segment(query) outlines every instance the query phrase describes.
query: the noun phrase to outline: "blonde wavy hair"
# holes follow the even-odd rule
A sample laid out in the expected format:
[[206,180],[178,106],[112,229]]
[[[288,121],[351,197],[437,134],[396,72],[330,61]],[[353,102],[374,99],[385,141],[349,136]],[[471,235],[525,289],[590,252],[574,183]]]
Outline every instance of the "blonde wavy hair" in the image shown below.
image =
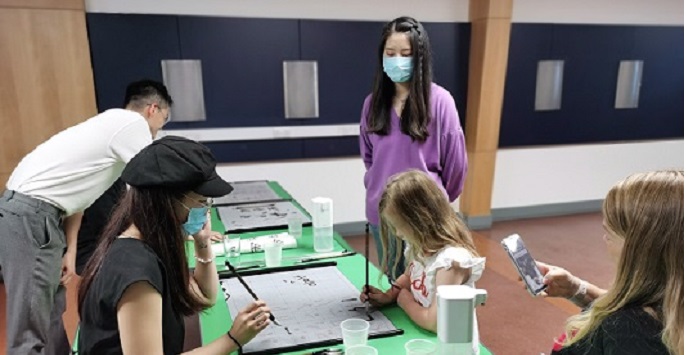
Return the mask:
[[603,217],[608,232],[624,239],[624,246],[620,256],[616,275],[612,285],[606,294],[595,301],[587,311],[570,318],[566,325],[567,346],[578,342],[599,328],[604,319],[626,306],[637,306],[645,308],[663,324],[662,341],[672,354],[684,355],[684,340],[683,336],[684,286],[683,244],[684,234],[684,174],[682,169],[634,174],[617,183],[608,193],[603,205]]
[[[400,239],[391,235],[390,230],[394,230],[384,216],[390,212],[405,222],[412,231],[412,235],[405,238],[409,246],[409,260],[422,260],[427,255],[432,255],[449,245],[465,248],[474,256],[478,256],[470,232],[454,211],[445,195],[432,179],[422,172],[417,170],[412,170],[394,175],[388,181],[379,203],[379,212],[381,216],[380,234],[383,247],[382,275],[388,273],[388,258],[393,257],[393,274],[396,269],[404,251],[399,248],[395,248],[395,255],[391,255],[387,252],[390,238],[396,238],[398,242],[396,245],[400,245]],[[391,275],[395,278],[399,275]]]

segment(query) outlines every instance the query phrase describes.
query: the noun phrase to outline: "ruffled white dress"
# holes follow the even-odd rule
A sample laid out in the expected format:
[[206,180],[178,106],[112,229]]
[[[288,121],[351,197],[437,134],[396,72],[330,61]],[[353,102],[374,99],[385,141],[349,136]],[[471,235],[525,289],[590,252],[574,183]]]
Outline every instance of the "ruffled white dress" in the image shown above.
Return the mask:
[[[447,246],[435,254],[422,260],[414,260],[409,263],[408,268],[411,280],[411,290],[415,300],[423,306],[429,308],[435,299],[436,289],[435,278],[438,270],[443,269],[449,270],[455,261],[460,267],[471,271],[469,279],[463,284],[475,288],[475,282],[480,279],[485,267],[485,258],[472,256],[468,250],[461,247]],[[475,354],[479,354],[479,340],[478,325],[475,310],[473,314],[474,320],[474,327],[472,344]],[[410,260],[409,249],[405,249],[406,260]]]

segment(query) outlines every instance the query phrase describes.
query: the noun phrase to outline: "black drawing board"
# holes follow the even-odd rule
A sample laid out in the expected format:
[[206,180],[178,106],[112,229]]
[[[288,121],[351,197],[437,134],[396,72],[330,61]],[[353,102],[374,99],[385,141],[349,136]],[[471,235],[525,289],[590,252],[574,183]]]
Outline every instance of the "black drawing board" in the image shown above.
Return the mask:
[[287,228],[288,224],[288,218],[291,216],[299,216],[303,226],[311,225],[311,218],[290,200],[283,201],[275,201],[226,206],[221,206],[217,207],[218,215],[225,227],[227,233],[264,230],[280,228]]
[[[243,354],[275,354],[312,348],[342,344],[340,324],[343,320],[351,318],[367,319],[363,309],[352,309],[364,306],[359,300],[360,291],[337,269],[335,262],[329,262],[274,269],[259,270],[241,273],[242,277],[259,298],[267,302],[278,322],[289,328],[291,334],[287,333],[284,327],[271,325],[243,347]],[[220,281],[230,313],[235,315],[254,299],[234,276],[220,276]],[[398,329],[378,309],[370,313],[373,318],[370,322],[369,339],[403,334],[402,330]]]
[[233,190],[229,195],[214,199],[214,205],[217,206],[231,205],[270,201],[279,201],[286,200],[286,198],[280,197],[269,185],[268,181],[264,180],[259,181],[245,181],[229,182],[233,188]]

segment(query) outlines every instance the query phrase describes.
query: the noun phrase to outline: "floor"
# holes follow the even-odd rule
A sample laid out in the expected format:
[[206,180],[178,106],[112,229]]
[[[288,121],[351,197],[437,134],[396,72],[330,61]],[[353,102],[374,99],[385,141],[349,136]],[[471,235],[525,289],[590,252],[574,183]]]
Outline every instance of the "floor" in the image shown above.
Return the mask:
[[[487,258],[486,270],[476,287],[488,290],[488,302],[477,310],[481,338],[481,342],[495,354],[505,354],[512,355],[549,353],[553,339],[562,332],[565,319],[579,310],[565,300],[545,299],[531,297],[517,280],[517,273],[499,243],[502,238],[513,233],[520,233],[534,258],[563,267],[597,285],[608,286],[613,274],[613,268],[606,255],[602,235],[601,217],[599,213],[568,216],[532,219],[495,223],[491,229],[473,232],[476,246],[480,254]],[[76,307],[76,292],[77,282],[73,282],[68,286],[69,298],[68,310],[64,317],[68,334],[74,334],[77,322]],[[364,253],[364,236],[346,237],[353,248]],[[0,352],[4,351],[6,328],[4,314],[0,319]],[[5,311],[5,297],[4,286],[0,283],[0,310]],[[369,259],[378,265],[377,255],[373,252]]]

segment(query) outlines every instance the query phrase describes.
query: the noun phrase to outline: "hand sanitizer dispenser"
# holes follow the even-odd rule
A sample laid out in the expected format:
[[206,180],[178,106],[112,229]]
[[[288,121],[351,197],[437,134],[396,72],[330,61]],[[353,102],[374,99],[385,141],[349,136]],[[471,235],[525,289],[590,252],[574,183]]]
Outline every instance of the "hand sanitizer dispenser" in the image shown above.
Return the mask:
[[484,304],[487,296],[487,291],[480,289],[475,289],[471,287],[463,285],[441,285],[437,287],[437,334],[439,342],[439,354],[446,355],[478,355],[479,351],[479,346],[478,341],[474,344],[473,339],[475,330],[475,307]]
[[323,197],[317,197],[312,199],[313,209],[312,218],[313,216],[313,229],[314,239],[313,244],[315,252],[329,252],[333,251],[333,204],[332,199]]

